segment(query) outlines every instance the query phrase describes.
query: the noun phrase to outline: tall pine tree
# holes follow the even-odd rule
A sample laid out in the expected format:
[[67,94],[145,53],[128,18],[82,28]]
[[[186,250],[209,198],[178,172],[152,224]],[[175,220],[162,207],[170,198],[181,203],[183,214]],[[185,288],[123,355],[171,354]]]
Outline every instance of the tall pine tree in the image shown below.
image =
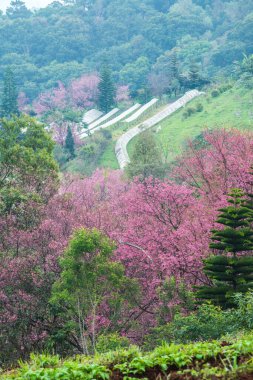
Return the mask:
[[108,67],[109,66],[104,66],[101,72],[99,85],[98,86],[99,94],[98,101],[98,105],[101,111],[105,113],[109,112],[113,107],[115,103],[115,88],[111,77],[111,73]]
[[75,156],[75,144],[72,132],[70,127],[68,125],[67,135],[65,141],[65,148],[68,152],[70,156],[70,157],[72,160]]
[[19,113],[17,99],[17,94],[13,70],[12,72],[11,68],[7,68],[7,69],[4,76],[4,82],[2,99],[1,110],[1,116],[9,118],[13,115],[18,115]]
[[233,297],[236,292],[244,293],[253,288],[253,256],[251,255],[253,250],[253,230],[251,225],[252,217],[252,203],[245,199],[244,193],[239,189],[235,189],[231,192],[228,202],[231,204],[227,207],[220,209],[221,213],[216,221],[223,226],[223,229],[217,229],[213,230],[211,239],[210,248],[214,249],[217,253],[204,260],[204,272],[212,282],[212,286],[203,286],[198,288],[197,295],[198,299],[210,300],[214,303],[224,307],[229,307],[234,306]]

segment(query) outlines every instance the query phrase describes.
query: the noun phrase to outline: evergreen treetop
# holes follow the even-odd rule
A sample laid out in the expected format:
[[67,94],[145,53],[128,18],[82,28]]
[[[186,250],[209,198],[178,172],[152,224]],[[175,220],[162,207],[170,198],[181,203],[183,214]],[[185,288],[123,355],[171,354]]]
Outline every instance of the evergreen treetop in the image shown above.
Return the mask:
[[214,303],[224,307],[229,307],[234,306],[234,301],[233,297],[236,292],[244,293],[253,288],[253,256],[244,253],[253,251],[253,230],[251,224],[253,208],[252,203],[247,200],[242,190],[233,188],[228,201],[230,205],[219,210],[221,213],[216,221],[225,227],[222,229],[216,229],[212,230],[212,234],[210,248],[219,252],[204,260],[204,272],[212,282],[212,286],[204,286],[198,287],[197,298],[206,300],[210,300]]
[[11,68],[9,66],[6,71],[4,77],[4,83],[2,99],[1,110],[1,116],[4,117],[10,117],[13,115],[18,115],[19,113],[17,99],[17,94],[14,76],[14,74]]
[[104,66],[102,69],[100,76],[100,81],[98,87],[99,95],[98,99],[98,103],[100,110],[106,113],[110,111],[113,107],[115,103],[115,89],[113,81],[112,81],[110,69],[109,70],[108,66]]
[[74,158],[75,156],[75,144],[72,132],[70,126],[68,126],[66,139],[65,142],[65,148],[68,152],[70,154],[70,158]]

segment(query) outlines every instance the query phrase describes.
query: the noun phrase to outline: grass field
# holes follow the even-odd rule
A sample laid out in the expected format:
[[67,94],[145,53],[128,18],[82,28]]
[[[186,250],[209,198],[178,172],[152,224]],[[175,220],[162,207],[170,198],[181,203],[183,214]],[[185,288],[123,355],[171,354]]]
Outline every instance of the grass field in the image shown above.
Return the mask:
[[131,123],[125,123],[121,121],[113,126],[108,128],[112,134],[112,140],[105,151],[100,160],[100,166],[115,169],[119,168],[117,160],[114,151],[116,142],[119,137],[128,130],[132,128],[136,125],[140,123],[149,118],[161,110],[168,104],[160,101],[151,108],[145,112],[135,121]]
[[[233,88],[221,94],[217,97],[213,97],[208,93],[194,100],[185,107],[166,119],[158,125],[152,128],[158,141],[162,146],[163,150],[168,151],[168,158],[173,159],[184,147],[185,143],[189,138],[193,138],[200,134],[205,128],[214,128],[229,127],[241,129],[253,129],[253,91],[247,90],[243,88],[239,88],[233,87]],[[129,125],[125,123],[121,123],[111,128],[112,136],[112,140],[104,153],[101,157],[100,164],[101,167],[108,167],[113,169],[117,169],[118,165],[114,151],[117,138],[129,129],[133,127],[137,124],[147,119],[164,107],[164,104],[160,103],[157,107],[152,109],[136,122]],[[200,103],[203,105],[203,112],[197,112],[186,118],[182,116],[186,109],[190,107],[193,108]],[[130,157],[133,151],[136,138],[128,144],[128,150]]]
[[[152,128],[159,143],[163,145],[163,149],[168,149],[171,159],[183,149],[185,143],[189,138],[193,138],[200,134],[204,129],[211,128],[220,128],[225,127],[243,129],[253,129],[253,92],[242,88],[239,89],[235,87],[214,98],[208,93],[201,97],[194,100],[190,103],[185,108],[180,110],[159,124],[159,130],[157,133],[158,125]],[[194,107],[201,102],[203,107],[203,112],[197,112],[186,118],[183,117],[183,114],[187,108]],[[136,138],[128,144],[128,150],[130,157],[133,151]]]

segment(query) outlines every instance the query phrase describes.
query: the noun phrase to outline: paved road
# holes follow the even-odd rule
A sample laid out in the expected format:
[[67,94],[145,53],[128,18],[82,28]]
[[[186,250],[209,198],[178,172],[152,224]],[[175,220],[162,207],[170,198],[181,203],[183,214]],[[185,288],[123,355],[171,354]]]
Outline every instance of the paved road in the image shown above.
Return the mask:
[[136,136],[146,130],[154,126],[161,121],[172,114],[193,99],[203,94],[204,93],[197,90],[192,90],[185,93],[185,95],[180,98],[175,102],[170,104],[164,109],[155,115],[144,122],[131,129],[120,137],[117,141],[115,148],[115,152],[120,168],[123,170],[130,161],[130,159],[127,150],[127,144]]

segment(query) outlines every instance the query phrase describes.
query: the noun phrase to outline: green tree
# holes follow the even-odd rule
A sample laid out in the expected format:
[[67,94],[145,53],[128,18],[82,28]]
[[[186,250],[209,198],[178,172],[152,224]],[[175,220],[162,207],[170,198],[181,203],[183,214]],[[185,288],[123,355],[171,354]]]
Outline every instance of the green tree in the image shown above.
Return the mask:
[[148,131],[140,134],[136,142],[131,160],[127,168],[127,172],[128,176],[132,178],[136,176],[140,176],[141,178],[145,178],[151,176],[158,178],[162,178],[165,173],[165,166],[162,155],[161,150],[158,145],[152,133]]
[[230,307],[234,305],[234,301],[233,297],[235,293],[246,293],[249,289],[253,288],[253,257],[245,254],[245,252],[252,252],[253,248],[253,230],[251,225],[252,215],[252,211],[251,202],[246,200],[243,192],[239,189],[234,189],[231,193],[228,201],[230,205],[224,208],[220,209],[221,213],[216,221],[223,226],[223,229],[216,229],[212,231],[210,247],[219,253],[211,256],[204,261],[204,272],[212,280],[212,286],[202,286],[198,288],[197,294],[197,298],[203,300],[210,300],[214,303],[223,307]]
[[27,228],[32,225],[36,216],[35,209],[35,205],[40,205],[47,202],[52,195],[56,192],[58,185],[58,167],[53,158],[53,150],[54,144],[50,136],[44,129],[42,124],[27,116],[23,116],[19,118],[15,117],[10,120],[5,118],[1,120],[0,141],[0,213],[6,215],[14,215],[18,223],[22,223],[21,227]]
[[13,18],[26,18],[32,15],[32,12],[28,10],[26,6],[24,1],[20,0],[13,0],[10,2],[10,6],[7,9],[6,13],[8,17]]
[[68,152],[70,156],[70,157],[72,160],[75,156],[75,144],[71,128],[68,126],[66,139],[65,140],[65,148]]
[[100,77],[100,81],[98,87],[99,92],[98,103],[100,110],[106,113],[114,106],[115,102],[115,89],[114,84],[111,77],[111,73],[108,67],[109,66],[104,66],[101,72]]
[[14,74],[10,67],[6,70],[4,77],[4,83],[2,99],[2,105],[1,116],[4,117],[10,117],[13,115],[17,115],[19,114],[17,101],[17,94],[15,82],[14,78]]
[[[111,240],[96,229],[89,230],[81,228],[76,230],[64,254],[60,260],[61,273],[58,281],[54,284],[52,293],[51,304],[54,315],[58,317],[60,321],[59,327],[51,338],[56,343],[68,342],[74,346],[82,353],[87,354],[95,351],[98,336],[107,332],[117,332],[118,320],[123,318],[121,313],[123,305],[127,302],[129,308],[131,304],[131,290],[136,296],[137,289],[133,281],[124,276],[124,266],[111,259],[116,245]],[[102,327],[97,325],[99,315],[106,308],[107,310],[107,317],[110,321],[109,325]]]

